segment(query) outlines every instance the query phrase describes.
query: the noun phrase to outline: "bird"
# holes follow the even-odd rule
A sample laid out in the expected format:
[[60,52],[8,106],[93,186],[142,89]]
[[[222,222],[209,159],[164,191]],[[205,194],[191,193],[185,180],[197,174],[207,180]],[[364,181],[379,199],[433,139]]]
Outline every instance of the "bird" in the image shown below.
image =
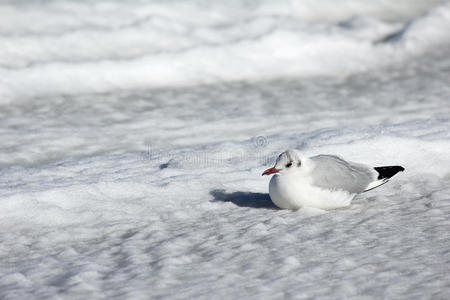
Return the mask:
[[328,210],[340,208],[349,206],[356,195],[368,191],[386,183],[392,177],[399,172],[406,170],[401,166],[388,166],[374,167],[364,164],[347,161],[338,156],[325,154],[309,157],[303,156],[299,151],[290,149],[285,151],[279,155],[273,167],[264,171],[262,175],[273,175],[269,183],[269,194],[272,201],[276,206],[282,209],[297,210],[303,207],[310,207]]

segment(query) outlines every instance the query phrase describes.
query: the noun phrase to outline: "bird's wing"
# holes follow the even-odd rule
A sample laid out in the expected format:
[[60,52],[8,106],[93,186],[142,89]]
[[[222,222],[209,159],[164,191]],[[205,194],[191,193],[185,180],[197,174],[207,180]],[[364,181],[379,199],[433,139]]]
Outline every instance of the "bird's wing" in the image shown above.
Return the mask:
[[331,155],[319,155],[309,158],[314,162],[314,166],[311,172],[312,184],[319,187],[329,189],[339,189],[353,193],[362,193],[368,186],[372,182],[377,178],[375,169],[367,165],[356,163],[346,161],[339,157]]

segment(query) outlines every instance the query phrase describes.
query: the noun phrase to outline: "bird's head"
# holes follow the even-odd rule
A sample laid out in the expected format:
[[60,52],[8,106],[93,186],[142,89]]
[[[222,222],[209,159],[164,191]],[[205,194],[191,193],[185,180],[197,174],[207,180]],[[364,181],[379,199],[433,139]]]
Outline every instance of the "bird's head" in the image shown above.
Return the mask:
[[279,174],[281,175],[294,173],[299,171],[302,165],[302,160],[298,152],[294,150],[287,150],[279,155],[275,163],[274,167],[268,169],[264,171],[262,175]]

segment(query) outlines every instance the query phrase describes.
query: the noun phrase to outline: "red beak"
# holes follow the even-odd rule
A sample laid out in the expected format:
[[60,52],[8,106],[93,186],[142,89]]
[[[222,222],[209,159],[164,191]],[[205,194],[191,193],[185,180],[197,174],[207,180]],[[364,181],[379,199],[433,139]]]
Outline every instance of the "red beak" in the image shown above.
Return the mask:
[[270,168],[266,170],[262,173],[262,177],[264,175],[268,175],[272,174],[277,173],[281,170],[279,170],[275,168]]

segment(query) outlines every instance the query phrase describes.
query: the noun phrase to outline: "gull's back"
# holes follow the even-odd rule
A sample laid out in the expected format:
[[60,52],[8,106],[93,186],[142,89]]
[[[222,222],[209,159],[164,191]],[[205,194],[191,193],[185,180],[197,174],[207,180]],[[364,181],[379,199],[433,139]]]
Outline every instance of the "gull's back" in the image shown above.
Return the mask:
[[309,158],[315,164],[311,172],[312,184],[322,188],[334,190],[343,190],[352,193],[362,193],[368,186],[372,182],[377,178],[377,173],[374,168],[367,165],[346,161],[337,156],[331,155],[318,155]]

